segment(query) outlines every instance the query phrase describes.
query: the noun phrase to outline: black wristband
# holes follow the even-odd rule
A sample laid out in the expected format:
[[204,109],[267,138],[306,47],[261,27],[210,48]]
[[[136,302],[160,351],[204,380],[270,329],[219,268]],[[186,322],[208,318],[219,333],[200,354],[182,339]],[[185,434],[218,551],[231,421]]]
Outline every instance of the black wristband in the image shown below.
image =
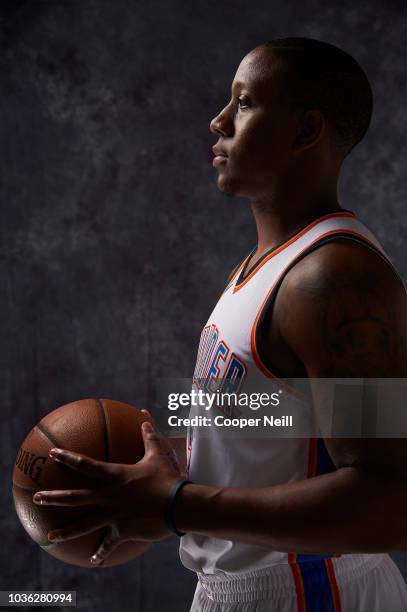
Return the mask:
[[191,481],[183,478],[181,478],[173,485],[168,495],[166,502],[164,514],[164,518],[166,525],[170,531],[181,537],[186,533],[178,531],[174,523],[173,516],[173,509],[176,498],[180,490],[187,484],[191,483]]

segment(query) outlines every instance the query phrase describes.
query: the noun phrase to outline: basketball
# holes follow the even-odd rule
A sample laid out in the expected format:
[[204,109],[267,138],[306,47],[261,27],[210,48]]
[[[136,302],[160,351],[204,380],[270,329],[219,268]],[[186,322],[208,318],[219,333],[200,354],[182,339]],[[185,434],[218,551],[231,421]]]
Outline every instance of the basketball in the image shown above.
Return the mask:
[[[109,530],[107,526],[81,537],[58,543],[51,543],[46,536],[50,530],[64,527],[97,510],[101,506],[89,505],[80,507],[40,506],[32,501],[33,496],[38,490],[97,488],[105,485],[80,473],[66,465],[56,462],[48,456],[49,450],[55,446],[83,454],[100,461],[127,464],[134,464],[143,458],[144,450],[141,429],[142,422],[149,420],[149,416],[131,405],[108,399],[82,399],[59,407],[48,414],[31,430],[18,451],[13,472],[13,498],[18,517],[27,533],[45,551],[56,558],[72,565],[91,568],[90,557],[94,554]],[[113,566],[125,563],[143,554],[152,544],[147,542],[126,541],[121,543],[100,566]]]

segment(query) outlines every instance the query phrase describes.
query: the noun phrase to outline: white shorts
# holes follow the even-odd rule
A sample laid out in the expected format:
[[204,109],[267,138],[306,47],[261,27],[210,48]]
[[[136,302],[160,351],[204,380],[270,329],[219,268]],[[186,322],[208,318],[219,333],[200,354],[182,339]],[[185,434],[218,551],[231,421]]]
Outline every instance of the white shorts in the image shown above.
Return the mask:
[[208,575],[198,574],[199,579],[190,612],[407,612],[407,586],[398,568],[388,554],[348,554],[338,558],[333,558],[327,564],[323,561],[307,561],[294,571],[289,565],[278,565],[241,575]]

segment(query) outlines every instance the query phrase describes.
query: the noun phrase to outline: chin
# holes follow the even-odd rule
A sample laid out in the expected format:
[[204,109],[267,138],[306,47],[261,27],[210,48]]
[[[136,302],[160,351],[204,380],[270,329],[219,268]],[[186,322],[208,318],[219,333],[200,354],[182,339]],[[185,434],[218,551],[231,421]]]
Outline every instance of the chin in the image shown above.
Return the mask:
[[238,196],[237,190],[237,186],[235,182],[231,179],[221,174],[217,178],[217,186],[220,191],[226,195],[231,196]]

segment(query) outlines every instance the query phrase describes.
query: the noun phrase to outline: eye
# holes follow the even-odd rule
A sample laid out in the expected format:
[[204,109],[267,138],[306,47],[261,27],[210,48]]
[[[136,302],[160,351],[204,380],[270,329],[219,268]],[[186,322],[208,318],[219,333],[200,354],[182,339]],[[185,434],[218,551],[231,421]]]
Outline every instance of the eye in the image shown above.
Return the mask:
[[248,99],[244,96],[240,96],[242,97],[236,98],[237,105],[239,109],[241,109],[248,108],[249,104],[249,103]]

